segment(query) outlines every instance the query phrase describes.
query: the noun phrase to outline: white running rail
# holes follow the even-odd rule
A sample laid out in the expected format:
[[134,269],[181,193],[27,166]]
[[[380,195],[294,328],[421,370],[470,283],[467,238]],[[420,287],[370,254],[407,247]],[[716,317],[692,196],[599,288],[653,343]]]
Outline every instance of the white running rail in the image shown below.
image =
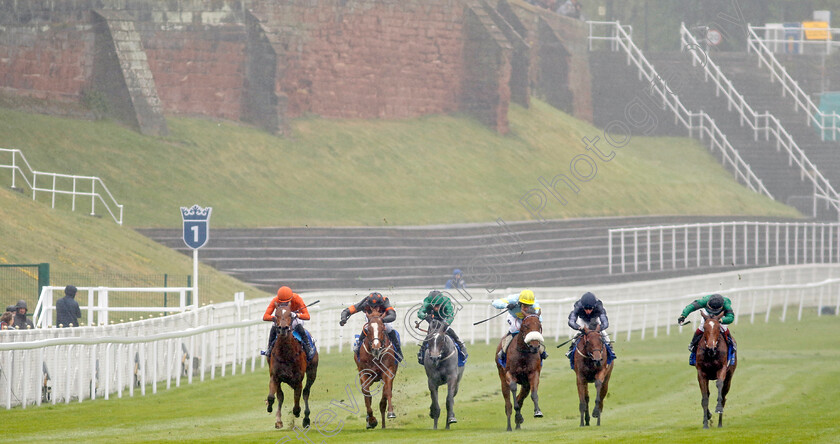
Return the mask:
[[[691,55],[693,65],[702,64],[706,80],[711,79],[716,87],[716,94],[722,93],[727,99],[728,110],[734,109],[739,113],[741,126],[748,124],[754,133],[754,139],[758,140],[759,133],[763,131],[766,141],[772,136],[776,143],[777,152],[784,147],[788,154],[788,164],[796,163],[800,170],[800,180],[808,179],[813,185],[814,189],[813,193],[815,212],[814,217],[816,217],[816,203],[818,199],[826,200],[826,205],[834,208],[840,217],[840,196],[796,143],[777,118],[768,112],[759,114],[753,110],[714,61],[706,54],[702,57],[695,51],[688,51]],[[682,22],[680,30],[681,49],[692,47],[699,48],[700,44]]]
[[[51,194],[51,207],[56,208],[56,195],[71,195],[71,207],[74,212],[76,210],[76,197],[90,197],[90,215],[95,216],[97,199],[117,224],[122,225],[123,221],[123,205],[119,204],[101,179],[94,176],[82,176],[51,173],[33,170],[20,150],[0,148],[0,155],[4,158],[10,157],[10,160],[0,160],[0,169],[11,169],[11,187],[15,189],[24,184],[32,191],[33,201],[37,196],[37,192],[45,192]],[[22,179],[22,184],[18,179]]]
[[758,266],[840,262],[840,223],[774,222],[759,222],[736,221],[689,224],[619,228],[609,230],[608,249],[608,273],[644,272],[719,266]]
[[[731,166],[736,178],[751,190],[773,198],[762,182],[753,172],[750,167],[740,156],[710,116],[704,112],[692,112],[685,108],[678,96],[670,89],[666,82],[656,71],[633,41],[626,28],[618,22],[597,22],[589,21],[589,43],[591,48],[593,40],[609,40],[614,48],[619,48],[627,54],[627,63],[635,65],[639,73],[639,78],[649,84],[651,95],[657,95],[661,98],[663,109],[668,108],[675,114],[675,122],[681,123],[689,132],[690,137],[697,135],[701,140],[707,135],[710,140],[710,148],[713,152],[717,148],[722,154],[722,163],[724,167]],[[606,35],[600,35],[595,31],[599,29],[606,29]]]
[[[837,142],[840,131],[840,116],[835,112],[828,114],[823,113],[817,106],[810,97],[788,73],[784,66],[780,63],[768,46],[768,42],[775,43],[779,40],[772,39],[761,39],[755,30],[775,31],[776,29],[764,27],[755,27],[748,24],[748,44],[747,49],[748,53],[754,51],[758,57],[758,64],[759,68],[763,65],[769,69],[771,74],[771,81],[778,81],[782,88],[783,96],[790,95],[794,101],[796,110],[803,109],[807,115],[807,126],[814,125],[819,128],[822,140],[826,140],[826,132],[830,133],[830,139]],[[826,41],[830,44],[838,44],[838,42]],[[789,42],[783,41],[784,45]]]

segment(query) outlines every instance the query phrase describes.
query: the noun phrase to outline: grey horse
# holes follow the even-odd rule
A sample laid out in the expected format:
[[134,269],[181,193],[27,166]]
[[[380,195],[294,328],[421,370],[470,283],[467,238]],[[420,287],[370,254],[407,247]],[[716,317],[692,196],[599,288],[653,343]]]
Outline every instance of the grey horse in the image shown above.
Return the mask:
[[465,368],[458,366],[458,354],[453,340],[445,333],[448,327],[445,323],[433,322],[429,329],[428,335],[426,339],[428,343],[424,357],[424,366],[426,373],[431,397],[430,416],[434,422],[434,429],[436,429],[441,410],[438,401],[438,387],[446,383],[448,389],[446,402],[447,412],[446,429],[450,429],[450,424],[457,423],[454,412],[454,398],[457,393],[459,384]]

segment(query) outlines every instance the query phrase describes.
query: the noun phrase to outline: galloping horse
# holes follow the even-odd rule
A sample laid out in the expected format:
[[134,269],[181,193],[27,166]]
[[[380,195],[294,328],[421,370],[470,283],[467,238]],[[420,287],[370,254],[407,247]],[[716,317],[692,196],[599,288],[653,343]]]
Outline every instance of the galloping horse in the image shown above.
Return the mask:
[[698,380],[702,396],[701,404],[703,408],[703,420],[704,428],[709,428],[709,420],[712,416],[708,408],[709,398],[708,380],[715,380],[718,391],[717,405],[715,411],[719,416],[718,427],[722,427],[722,417],[727,395],[736,367],[736,363],[729,365],[727,341],[723,338],[720,320],[725,313],[714,316],[709,316],[701,312],[704,320],[704,327],[703,336],[697,345],[696,366]]
[[450,429],[450,424],[457,423],[454,412],[454,398],[457,394],[460,381],[465,367],[458,367],[458,353],[453,339],[446,334],[448,326],[445,322],[432,321],[426,340],[428,344],[424,358],[424,366],[431,398],[430,415],[434,422],[434,429],[437,429],[438,421],[441,410],[438,401],[438,390],[440,385],[447,384],[447,392],[446,405],[447,411],[446,430]]
[[[310,412],[308,401],[311,387],[316,379],[319,357],[316,352],[311,362],[307,364],[306,355],[301,345],[294,337],[291,331],[292,313],[288,303],[279,303],[275,309],[275,323],[273,327],[279,331],[270,354],[270,374],[269,393],[266,401],[268,413],[272,412],[276,392],[279,401],[276,416],[275,428],[282,428],[281,411],[284,398],[281,383],[285,383],[294,389],[294,404],[293,413],[295,417],[300,417],[300,397],[302,392],[305,405],[303,428],[309,427],[310,421],[309,416]],[[304,373],[306,377],[306,385],[302,387]]]
[[395,418],[394,409],[392,402],[392,388],[398,365],[394,350],[386,332],[384,323],[381,319],[381,314],[377,309],[372,309],[367,313],[368,323],[363,327],[366,333],[364,341],[360,346],[358,355],[354,355],[355,360],[359,374],[361,389],[364,396],[367,413],[367,429],[377,427],[377,421],[372,412],[370,386],[377,381],[383,381],[381,400],[379,404],[382,421],[382,429],[386,428],[385,413],[387,403],[388,418]]
[[595,405],[591,415],[597,419],[597,425],[600,426],[601,416],[603,409],[603,401],[607,394],[609,381],[613,367],[613,363],[607,363],[608,353],[598,325],[594,330],[585,327],[575,351],[574,363],[579,399],[579,408],[581,416],[580,427],[589,426],[590,418],[588,407],[589,402],[588,383],[595,383]]
[[[510,417],[512,412],[511,395],[512,391],[514,402],[513,407],[516,412],[515,419],[516,429],[520,429],[524,420],[520,411],[525,397],[531,392],[531,397],[534,404],[534,418],[544,417],[538,405],[538,392],[539,380],[542,364],[540,356],[540,348],[544,346],[544,339],[541,333],[541,325],[538,314],[530,314],[523,319],[519,332],[509,345],[506,352],[506,364],[504,368],[497,360],[496,363],[502,387],[502,394],[505,400],[505,410],[507,417],[507,431],[511,431]],[[517,384],[522,385],[522,391],[517,395]],[[495,353],[497,354],[501,349],[501,341]]]

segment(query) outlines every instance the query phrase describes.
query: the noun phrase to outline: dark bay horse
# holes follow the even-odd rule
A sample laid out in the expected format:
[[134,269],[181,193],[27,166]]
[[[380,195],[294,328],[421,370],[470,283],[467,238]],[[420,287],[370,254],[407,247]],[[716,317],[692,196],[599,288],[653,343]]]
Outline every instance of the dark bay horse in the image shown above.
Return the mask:
[[[515,419],[516,429],[520,429],[524,420],[520,410],[524,399],[530,392],[534,407],[534,417],[539,418],[544,417],[538,405],[538,394],[539,378],[542,364],[540,356],[541,349],[544,345],[544,339],[541,333],[541,325],[538,314],[530,314],[523,319],[519,332],[509,345],[506,352],[506,365],[503,367],[496,361],[502,388],[502,394],[505,400],[505,410],[507,417],[507,431],[511,431],[510,417],[512,412],[511,393],[513,394],[513,408],[516,412]],[[522,386],[522,390],[517,396],[517,384]],[[497,348],[495,357],[501,349],[501,341]]]
[[430,415],[434,422],[434,429],[437,429],[438,421],[441,410],[438,401],[438,388],[445,383],[447,387],[446,407],[447,411],[446,430],[450,429],[450,424],[457,423],[454,412],[454,398],[457,394],[460,381],[462,377],[465,367],[458,367],[458,353],[453,339],[446,334],[449,325],[443,322],[433,321],[430,327],[426,338],[427,346],[424,358],[424,366],[431,398]]
[[703,420],[704,428],[709,428],[709,421],[712,416],[708,407],[710,390],[709,392],[708,380],[715,380],[718,391],[717,404],[715,412],[719,414],[718,427],[722,427],[722,417],[728,391],[736,368],[736,364],[729,365],[728,354],[728,345],[721,328],[720,320],[725,313],[714,316],[709,316],[701,312],[704,320],[704,327],[703,336],[697,346],[696,370],[702,396],[701,404],[703,408]]
[[603,409],[603,401],[607,395],[609,381],[613,367],[613,363],[607,363],[608,357],[607,349],[600,331],[600,325],[594,329],[585,328],[576,348],[574,362],[579,399],[579,408],[581,417],[580,426],[590,426],[590,417],[588,409],[589,402],[588,383],[595,383],[595,405],[591,415],[597,419],[597,425],[600,426],[601,416]]
[[[281,411],[284,398],[281,383],[285,383],[294,389],[294,402],[293,413],[295,417],[300,417],[300,398],[302,392],[305,405],[303,428],[309,427],[310,421],[309,417],[310,411],[308,401],[311,387],[316,379],[319,357],[317,353],[307,365],[306,355],[301,345],[293,336],[291,327],[292,321],[292,313],[288,303],[281,303],[275,307],[275,325],[272,327],[277,329],[277,337],[271,350],[269,363],[270,373],[269,393],[266,401],[268,413],[272,412],[276,392],[279,401],[276,416],[275,428],[282,428]],[[304,375],[306,375],[305,388],[302,383]]]
[[359,372],[359,378],[362,392],[365,398],[365,403],[367,411],[367,429],[377,427],[377,421],[371,408],[372,396],[370,389],[375,382],[382,381],[382,395],[379,405],[382,421],[382,429],[386,428],[386,404],[388,411],[387,418],[395,418],[392,396],[393,383],[398,367],[398,362],[393,348],[385,329],[385,325],[381,319],[381,313],[375,309],[368,312],[368,322],[364,325],[365,338],[360,347],[358,355],[353,355]]

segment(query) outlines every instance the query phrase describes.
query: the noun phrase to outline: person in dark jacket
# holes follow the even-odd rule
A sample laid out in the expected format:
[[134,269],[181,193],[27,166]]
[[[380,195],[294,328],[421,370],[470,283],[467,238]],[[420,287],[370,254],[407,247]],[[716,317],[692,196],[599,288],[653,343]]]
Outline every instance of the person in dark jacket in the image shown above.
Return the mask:
[[27,305],[25,300],[19,300],[16,305],[16,311],[14,323],[16,329],[31,329],[35,327],[31,320],[27,318],[26,314],[28,310]]
[[72,285],[68,285],[65,289],[65,296],[56,302],[56,313],[57,317],[56,324],[60,327],[71,327],[79,325],[78,320],[81,316],[81,313],[79,305],[75,298],[78,289]]
[[[390,340],[394,345],[398,361],[402,361],[403,356],[398,332],[393,328],[392,324],[396,319],[396,311],[391,305],[387,297],[378,292],[372,292],[358,303],[346,308],[341,312],[340,325],[344,327],[350,316],[358,312],[364,312],[367,314],[372,309],[376,309],[382,316],[382,321],[385,326],[386,332]],[[358,353],[358,346],[364,342],[365,336],[365,331],[363,330],[356,345],[354,352]]]
[[[574,305],[568,319],[568,324],[570,328],[582,332],[585,325],[590,330],[594,329],[600,325],[600,332],[604,341],[610,353],[614,355],[610,342],[609,337],[605,330],[609,327],[609,323],[606,311],[603,306],[603,304],[592,292],[586,292]],[[567,357],[571,354],[577,341],[572,341]],[[579,324],[578,320],[582,321],[584,326]]]

